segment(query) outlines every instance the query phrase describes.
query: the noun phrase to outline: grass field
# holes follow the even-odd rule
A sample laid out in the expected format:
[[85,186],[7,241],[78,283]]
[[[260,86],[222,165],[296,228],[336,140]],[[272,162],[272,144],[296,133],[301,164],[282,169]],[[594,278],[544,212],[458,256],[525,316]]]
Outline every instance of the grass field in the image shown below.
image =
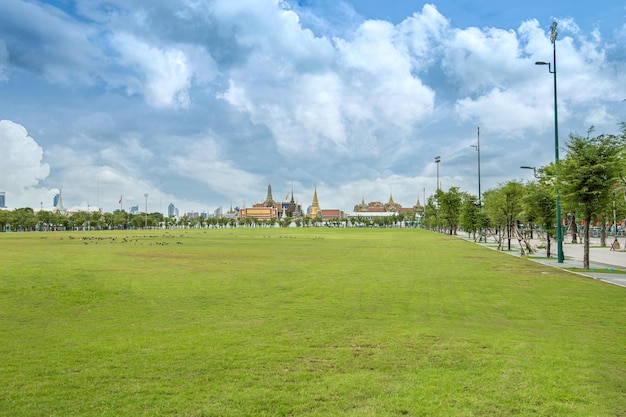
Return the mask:
[[0,416],[551,416],[626,416],[626,289],[543,266],[449,236],[407,229],[227,229],[188,231],[36,233],[0,233]]

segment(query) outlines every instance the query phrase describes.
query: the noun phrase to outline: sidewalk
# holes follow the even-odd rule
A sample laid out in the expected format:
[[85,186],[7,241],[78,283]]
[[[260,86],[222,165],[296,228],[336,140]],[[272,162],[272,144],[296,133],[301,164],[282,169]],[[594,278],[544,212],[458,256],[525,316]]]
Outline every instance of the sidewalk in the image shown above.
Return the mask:
[[[590,242],[589,256],[590,270],[586,271],[582,270],[583,266],[583,257],[584,247],[582,243],[563,243],[564,263],[557,263],[557,250],[556,241],[551,241],[551,258],[546,258],[546,248],[540,248],[526,259],[557,268],[570,270],[578,269],[570,272],[586,276],[620,286],[626,287],[626,251],[624,251],[626,244],[626,238],[618,238],[620,249],[612,251],[610,246],[614,238],[607,238],[608,247],[600,247],[600,238],[592,238]],[[505,241],[503,252],[517,256],[521,256],[520,244],[516,239],[511,241],[511,251],[508,251],[508,241]],[[491,237],[486,243],[482,242],[480,244],[493,249],[497,249],[497,245]],[[532,247],[544,246],[545,242],[535,240],[531,241]],[[468,240],[473,241],[473,239],[463,236]]]

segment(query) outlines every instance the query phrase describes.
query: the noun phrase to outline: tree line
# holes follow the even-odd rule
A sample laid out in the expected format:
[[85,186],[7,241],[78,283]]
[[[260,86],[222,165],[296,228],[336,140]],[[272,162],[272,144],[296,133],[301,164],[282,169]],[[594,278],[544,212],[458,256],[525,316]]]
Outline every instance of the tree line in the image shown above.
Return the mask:
[[592,229],[597,224],[597,230],[602,246],[606,246],[607,228],[614,227],[616,233],[626,214],[626,124],[622,123],[620,135],[602,134],[592,137],[593,129],[585,136],[571,134],[565,148],[565,154],[558,164],[552,163],[536,170],[536,178],[531,182],[509,181],[485,192],[482,196],[480,205],[476,196],[453,187],[447,191],[439,190],[430,198],[424,208],[423,223],[428,228],[454,234],[460,229],[473,234],[476,240],[491,234],[502,244],[507,241],[510,250],[511,240],[521,234],[532,237],[532,233],[542,233],[546,241],[546,255],[551,256],[551,241],[556,237],[556,196],[560,197],[562,228],[574,244],[582,238],[584,245],[584,267],[589,268],[589,240]]
[[[23,231],[93,230],[98,230],[183,227],[187,228],[220,227],[271,227],[275,226],[288,227],[292,222],[292,218],[270,219],[266,220],[249,217],[244,218],[191,216],[185,215],[178,218],[171,216],[167,217],[158,212],[146,214],[142,213],[134,214],[119,210],[112,212],[106,212],[94,211],[90,212],[80,211],[65,215],[61,213],[52,211],[43,211],[36,212],[31,208],[19,208],[12,210],[0,210],[0,230]],[[415,224],[415,213],[397,213],[391,216],[371,219],[365,218],[337,218],[324,221],[307,217],[294,219],[296,227],[310,227],[320,225],[336,227],[362,226],[367,227],[393,227],[401,223]]]
[[[415,225],[419,218],[422,227],[454,234],[460,229],[479,239],[491,234],[502,244],[506,241],[510,249],[511,241],[520,233],[542,233],[546,241],[546,255],[551,256],[551,244],[556,234],[556,195],[561,198],[561,213],[563,231],[575,242],[582,238],[585,248],[584,266],[588,269],[589,239],[592,226],[597,224],[601,245],[606,246],[607,226],[612,224],[616,231],[626,213],[626,123],[622,123],[620,135],[603,134],[592,136],[593,128],[584,136],[571,134],[565,148],[565,154],[558,164],[553,163],[536,169],[536,178],[531,182],[509,181],[483,193],[480,200],[476,196],[452,186],[448,191],[439,190],[430,197],[420,213],[401,213],[388,217],[370,219],[335,219],[323,222],[307,217],[295,220],[297,227],[307,227],[321,224],[335,226],[393,227],[400,223]],[[77,212],[68,216],[48,211],[34,212],[33,208],[20,208],[12,211],[0,210],[0,231],[10,227],[13,231],[92,229],[113,229],[155,227],[197,227],[256,226],[289,226],[291,218],[283,219],[259,220],[251,217],[240,219],[229,218],[179,217],[165,217],[161,213],[133,214],[118,210],[111,213],[91,212]]]

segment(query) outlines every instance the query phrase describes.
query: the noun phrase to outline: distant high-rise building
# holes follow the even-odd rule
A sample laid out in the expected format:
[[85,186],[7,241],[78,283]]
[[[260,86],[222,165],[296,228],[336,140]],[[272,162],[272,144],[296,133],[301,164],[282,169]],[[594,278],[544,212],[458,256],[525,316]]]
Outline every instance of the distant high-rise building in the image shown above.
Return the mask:
[[56,194],[53,199],[53,207],[56,208],[58,204],[60,196],[60,194]]
[[0,192],[0,208],[6,208],[6,193],[4,192]]
[[56,210],[57,212],[62,214],[66,214],[66,210],[63,204],[62,194],[62,190],[59,190],[58,199],[56,203]]
[[170,203],[168,206],[168,217],[175,216],[176,212],[176,208],[173,203]]

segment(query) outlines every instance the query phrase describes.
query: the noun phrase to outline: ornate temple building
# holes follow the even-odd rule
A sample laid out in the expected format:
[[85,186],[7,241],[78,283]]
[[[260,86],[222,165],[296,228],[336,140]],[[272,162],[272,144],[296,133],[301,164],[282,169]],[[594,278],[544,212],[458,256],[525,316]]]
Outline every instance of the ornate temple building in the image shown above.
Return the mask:
[[402,206],[394,201],[391,192],[389,200],[386,204],[377,201],[371,202],[366,204],[364,198],[360,204],[355,205],[353,211],[356,212],[367,212],[371,213],[376,212],[393,212],[397,213],[403,211],[407,211],[402,208]]
[[271,185],[268,185],[267,196],[264,202],[259,204],[256,204],[252,207],[248,208],[241,208],[239,211],[239,217],[242,218],[251,217],[255,218],[259,220],[264,220],[277,219],[279,214],[277,207],[277,203],[273,199]]
[[238,216],[240,218],[252,217],[258,220],[265,220],[289,218],[293,220],[301,219],[306,216],[312,219],[318,219],[322,221],[341,219],[352,217],[380,217],[391,216],[401,213],[413,213],[420,214],[422,209],[419,198],[415,206],[408,208],[404,208],[398,203],[394,201],[391,192],[388,202],[384,203],[376,201],[366,203],[364,197],[360,204],[354,205],[354,212],[346,214],[341,209],[322,209],[319,203],[316,185],[314,188],[313,198],[312,203],[307,212],[303,212],[301,204],[295,202],[293,188],[291,192],[291,197],[288,202],[289,194],[285,195],[285,201],[279,202],[273,199],[271,185],[268,185],[267,194],[265,200],[261,203],[254,204],[252,207],[239,209]]
[[318,213],[319,213],[321,209],[319,205],[316,188],[316,184],[314,187],[314,194],[312,204],[309,210],[308,215],[310,218],[314,218],[318,217]]
[[276,202],[272,195],[271,185],[268,185],[267,195],[265,201],[261,203],[255,204],[252,207],[239,209],[239,217],[241,218],[252,217],[259,220],[263,220],[278,219],[286,217],[294,219],[298,219],[303,217],[302,208],[301,204],[295,202],[292,189],[291,201]]

